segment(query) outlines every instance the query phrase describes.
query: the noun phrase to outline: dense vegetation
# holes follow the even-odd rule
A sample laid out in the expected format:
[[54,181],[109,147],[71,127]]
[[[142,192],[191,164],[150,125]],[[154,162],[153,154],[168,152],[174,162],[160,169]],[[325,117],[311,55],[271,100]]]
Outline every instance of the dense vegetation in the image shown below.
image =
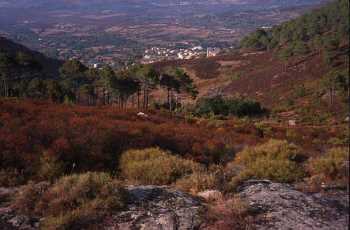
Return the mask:
[[[0,186],[16,186],[34,181],[21,188],[14,201],[14,206],[18,211],[35,218],[43,218],[40,226],[44,229],[54,226],[58,228],[82,228],[100,223],[105,216],[122,208],[125,203],[125,196],[122,187],[112,177],[131,184],[150,184],[169,185],[194,194],[209,189],[216,189],[230,194],[245,180],[253,178],[265,178],[282,182],[298,182],[315,176],[322,181],[339,182],[340,187],[346,184],[345,162],[347,150],[340,144],[331,145],[342,147],[331,151],[322,157],[310,153],[299,146],[286,141],[269,140],[269,137],[287,138],[301,145],[307,145],[316,140],[314,148],[318,149],[320,142],[326,148],[328,139],[335,136],[327,129],[316,129],[307,134],[304,129],[287,129],[258,125],[246,120],[222,120],[195,118],[187,122],[182,118],[150,111],[147,118],[137,116],[137,110],[124,111],[110,106],[96,107],[61,105],[47,102],[10,99],[1,99],[0,104]],[[250,146],[241,150],[236,146]],[[94,171],[103,172],[95,175]],[[290,136],[292,130],[295,134]]]
[[174,156],[168,153],[157,148],[150,148],[152,149],[136,150],[130,150],[122,154],[120,161],[119,166],[122,176],[126,178],[130,181],[142,184],[157,184],[159,185],[170,184],[174,182],[178,179],[192,173],[200,168],[199,164],[197,164],[189,160],[182,159],[181,157]]
[[98,228],[99,222],[108,213],[117,211],[124,207],[127,201],[127,194],[119,182],[115,180],[109,175],[105,173],[91,173],[81,174],[83,175],[76,174],[63,177],[53,184],[43,183],[37,185],[30,183],[22,187],[15,200],[14,206],[20,213],[43,218],[41,225],[41,229],[77,229],[86,228],[93,229]]
[[225,116],[232,115],[240,117],[247,116],[256,116],[264,114],[267,110],[263,109],[259,102],[254,101],[246,99],[234,98],[224,98],[220,96],[216,96],[211,98],[204,98],[199,100],[196,105],[194,113],[201,116],[206,115],[221,115]]
[[[315,77],[304,85],[299,85],[284,103],[282,110],[296,110],[304,120],[302,121],[323,122],[328,113],[332,113],[336,107],[339,112],[341,107],[347,111],[350,96],[349,57],[349,2],[346,0],[336,0],[321,8],[310,12],[302,16],[267,30],[260,29],[243,39],[240,46],[250,49],[269,51],[283,63],[284,67],[282,71],[286,74],[292,72],[294,67],[298,69],[298,63],[303,69],[302,65],[312,59],[316,60],[323,67],[323,71],[317,75],[317,80]],[[320,111],[322,99],[328,99],[326,111],[320,114],[311,110]],[[309,100],[308,105],[296,106],[292,105],[297,101],[303,101]],[[316,70],[312,65],[310,71]]]
[[46,61],[36,57],[32,51],[28,50],[16,50],[19,48],[15,47],[12,49],[0,49],[0,96],[7,97],[46,99],[59,103],[69,103],[89,105],[106,104],[116,105],[121,108],[134,107],[147,109],[151,103],[150,99],[150,95],[153,90],[161,88],[167,91],[167,98],[158,98],[158,100],[166,102],[167,108],[173,110],[175,106],[180,104],[175,99],[175,94],[185,93],[195,98],[198,93],[192,79],[183,71],[175,68],[158,71],[154,68],[150,66],[134,66],[116,71],[109,67],[105,67],[98,69],[90,69],[77,60],[68,60],[54,70],[49,75],[45,70]]
[[283,52],[284,56],[290,56],[294,54],[306,54],[313,50],[316,51],[324,50],[328,52],[334,50],[338,49],[343,42],[348,42],[349,26],[349,22],[348,18],[349,12],[349,4],[347,0],[336,0],[328,5],[298,18],[274,27],[270,30],[259,30],[242,40],[241,44],[244,47],[260,49],[264,49],[283,48]]
[[[45,102],[18,101],[14,100],[0,100],[0,166],[5,184],[10,184],[9,179],[19,179],[21,183],[25,179],[52,180],[58,177],[67,174],[89,171],[104,171],[115,172],[117,168],[119,158],[124,151],[135,148],[139,149],[157,146],[187,158],[191,158],[203,163],[220,162],[222,155],[233,151],[234,142],[239,138],[230,138],[231,134],[219,135],[215,132],[210,132],[206,124],[198,125],[189,125],[182,119],[149,111],[148,118],[138,117],[136,110],[124,111],[109,106],[99,107],[84,107],[52,104]],[[11,178],[6,177],[11,174]]]

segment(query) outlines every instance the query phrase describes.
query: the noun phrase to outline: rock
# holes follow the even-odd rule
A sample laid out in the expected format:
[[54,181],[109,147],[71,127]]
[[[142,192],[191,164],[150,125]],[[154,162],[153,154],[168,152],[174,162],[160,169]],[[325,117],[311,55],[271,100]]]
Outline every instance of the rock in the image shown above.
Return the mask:
[[128,206],[126,210],[114,215],[106,221],[105,228],[110,230],[125,229],[163,230],[185,230],[198,229],[203,220],[202,215],[205,209],[199,199],[187,194],[169,188],[164,186],[131,186],[127,188],[131,196]]
[[275,183],[265,180],[261,181],[257,180],[251,180],[243,184],[239,189],[239,195],[248,202],[252,211],[261,219],[255,223],[257,229],[301,229],[305,230],[312,229],[348,229],[349,208],[348,205],[349,200],[347,194],[341,196],[337,195],[333,197],[329,195],[320,193],[316,194],[306,194],[296,190],[292,186],[285,184]]
[[10,197],[14,195],[18,190],[18,188],[8,188],[0,187],[0,205],[3,201],[4,202],[8,201]]
[[[117,213],[113,213],[101,222],[101,229],[116,230],[140,229],[149,230],[185,230],[198,229],[203,221],[202,216],[205,210],[205,208],[200,199],[182,192],[170,188],[165,186],[131,186],[127,188],[130,196],[126,209]],[[17,214],[11,207],[0,207],[0,230],[35,230],[40,229],[40,220]],[[3,194],[10,192],[4,189]]]
[[23,215],[19,215],[14,212],[15,211],[8,207],[4,207],[6,208],[0,208],[0,229],[5,230],[34,230],[39,229],[38,226],[38,221]]
[[196,195],[200,197],[201,197],[206,200],[209,201],[214,201],[219,200],[223,198],[223,196],[221,192],[217,190],[207,190],[202,192],[201,192]]
[[137,113],[137,116],[144,118],[148,118],[148,115],[142,112],[138,112],[140,113]]
[[296,126],[296,120],[289,120],[288,123],[289,126]]

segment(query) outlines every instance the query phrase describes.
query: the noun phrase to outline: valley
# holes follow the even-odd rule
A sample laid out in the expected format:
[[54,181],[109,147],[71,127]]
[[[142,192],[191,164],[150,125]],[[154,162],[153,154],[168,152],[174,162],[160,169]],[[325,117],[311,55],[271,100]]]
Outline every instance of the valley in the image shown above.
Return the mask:
[[[153,47],[176,49],[183,48],[191,48],[195,46],[212,47],[231,49],[238,46],[239,40],[247,34],[260,27],[268,27],[296,17],[311,8],[318,7],[324,0],[302,1],[266,1],[258,5],[253,1],[175,1],[136,1],[106,1],[100,4],[93,1],[73,1],[69,3],[65,1],[56,1],[52,4],[47,1],[16,1],[16,5],[10,5],[11,1],[1,0],[0,5],[0,34],[52,57],[63,59],[76,58],[81,60],[86,64],[106,64],[116,67],[141,60],[146,49]],[[163,55],[156,60],[159,61],[167,58]]]

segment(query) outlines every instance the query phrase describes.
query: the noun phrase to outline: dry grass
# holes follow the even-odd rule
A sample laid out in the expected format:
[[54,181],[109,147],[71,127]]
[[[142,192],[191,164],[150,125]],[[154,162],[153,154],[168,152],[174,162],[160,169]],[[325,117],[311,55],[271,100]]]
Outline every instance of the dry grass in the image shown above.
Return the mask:
[[207,215],[207,219],[208,225],[203,229],[210,230],[246,230],[253,229],[253,222],[252,217],[250,214],[249,206],[247,202],[238,197],[234,197],[232,198],[219,200],[209,205],[209,209]]
[[44,219],[41,222],[41,229],[80,229],[91,228],[103,218],[107,213],[120,210],[125,205],[127,198],[126,192],[117,181],[113,180],[108,174],[102,173],[94,173],[90,172],[85,174],[76,174],[69,176],[63,177],[51,186],[47,183],[37,185],[30,183],[22,188],[16,196],[13,207],[20,212],[31,216],[35,215]]
[[202,167],[199,164],[189,160],[185,160],[177,156],[171,155],[171,152],[164,151],[158,148],[148,148],[150,149],[136,150],[130,150],[122,154],[120,161],[119,167],[121,171],[122,176],[130,181],[143,184],[150,184],[159,185],[170,184],[181,178],[194,172],[200,169]]
[[326,154],[320,157],[311,159],[308,163],[308,170],[311,175],[316,176],[322,177],[329,181],[340,180],[344,180],[348,177],[347,172],[349,169],[349,148],[334,148],[329,150]]
[[[237,167],[236,165],[243,167],[236,175],[232,177],[231,184],[233,188],[235,187],[244,180],[251,178],[262,179],[269,179],[274,181],[287,183],[301,180],[305,176],[305,172],[301,163],[305,160],[305,156],[298,147],[285,141],[275,140],[272,139],[266,143],[255,147],[248,147],[236,155],[235,161],[229,165],[232,167]],[[228,166],[226,170],[229,170]]]

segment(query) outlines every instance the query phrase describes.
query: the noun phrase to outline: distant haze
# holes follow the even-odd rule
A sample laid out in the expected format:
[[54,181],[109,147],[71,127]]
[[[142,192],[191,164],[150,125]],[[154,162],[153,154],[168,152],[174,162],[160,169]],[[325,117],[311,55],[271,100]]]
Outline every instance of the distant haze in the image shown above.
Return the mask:
[[86,62],[97,62],[102,59],[115,64],[116,60],[123,62],[135,57],[141,57],[146,48],[159,47],[177,49],[196,46],[225,48],[237,45],[239,40],[248,33],[260,27],[268,27],[292,19],[328,0],[0,0],[0,35],[5,36],[17,42],[44,53],[52,57],[64,59],[71,58],[78,58]]

